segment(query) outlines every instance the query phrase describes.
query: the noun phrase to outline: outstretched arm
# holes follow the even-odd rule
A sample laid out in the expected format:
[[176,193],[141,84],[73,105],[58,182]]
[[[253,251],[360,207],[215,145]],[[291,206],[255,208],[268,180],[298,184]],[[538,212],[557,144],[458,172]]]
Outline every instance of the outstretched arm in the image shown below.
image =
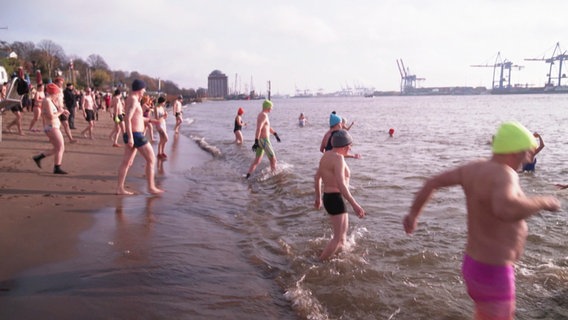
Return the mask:
[[408,214],[403,218],[403,225],[406,233],[411,234],[416,228],[418,218],[424,206],[431,197],[431,196],[437,189],[454,185],[461,184],[461,167],[456,168],[458,169],[450,170],[428,179],[420,190],[416,194]]

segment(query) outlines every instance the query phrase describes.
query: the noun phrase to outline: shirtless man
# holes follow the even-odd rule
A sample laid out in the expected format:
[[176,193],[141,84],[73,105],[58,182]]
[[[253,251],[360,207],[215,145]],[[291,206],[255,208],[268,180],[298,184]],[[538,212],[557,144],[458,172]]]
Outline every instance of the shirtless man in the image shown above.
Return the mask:
[[462,270],[468,293],[475,303],[475,319],[513,319],[515,310],[515,287],[514,264],[522,255],[528,230],[525,219],[542,210],[557,211],[561,208],[559,201],[551,196],[539,196],[527,197],[520,188],[517,170],[535,148],[536,142],[531,133],[521,124],[514,122],[506,122],[500,126],[494,138],[492,149],[494,155],[489,159],[474,161],[442,173],[427,180],[416,196],[409,212],[403,220],[404,230],[409,234],[415,230],[420,212],[435,190],[440,188],[458,185],[462,187],[466,197],[468,234]]
[[93,131],[95,118],[95,110],[97,107],[91,88],[89,87],[85,88],[85,93],[82,99],[81,103],[83,110],[83,115],[86,120],[88,124],[87,126],[81,133],[84,137],[88,137],[90,140],[94,139],[93,135]]
[[277,133],[271,128],[268,113],[272,111],[273,104],[270,100],[265,100],[262,106],[263,110],[257,115],[257,125],[255,135],[255,142],[252,148],[253,152],[256,152],[256,156],[245,177],[248,179],[261,161],[265,151],[270,162],[272,172],[276,171],[277,160],[274,151],[270,142],[270,134],[273,134],[279,143],[281,141]]
[[174,131],[176,134],[179,133],[179,129],[183,121],[182,112],[182,106],[183,96],[179,95],[177,99],[175,101],[173,107],[173,112],[176,119],[176,123],[174,127]]
[[116,89],[113,95],[111,100],[110,107],[112,118],[115,124],[113,129],[109,135],[109,137],[113,143],[112,147],[121,147],[118,143],[118,138],[120,134],[125,132],[124,115],[124,103],[121,96],[121,91],[118,89]]
[[141,80],[137,79],[132,82],[132,90],[126,100],[125,108],[126,116],[124,120],[126,131],[123,136],[124,143],[125,145],[123,159],[118,171],[118,184],[116,193],[119,195],[130,195],[134,193],[126,190],[124,184],[129,169],[138,149],[146,161],[146,166],[145,170],[148,188],[148,192],[152,194],[159,194],[165,192],[156,187],[154,179],[154,161],[155,157],[153,149],[144,135],[144,121],[155,121],[143,116],[143,112],[140,101],[146,90],[146,84]]
[[352,143],[352,138],[348,132],[342,129],[337,131],[332,137],[331,141],[333,148],[329,151],[324,153],[320,161],[318,169],[315,176],[315,208],[320,210],[322,201],[321,186],[322,180],[324,185],[323,202],[325,208],[329,215],[333,231],[333,237],[321,254],[320,259],[325,261],[344,246],[349,225],[348,220],[348,216],[343,199],[344,198],[350,203],[353,209],[360,218],[365,217],[365,212],[361,206],[355,201],[349,190],[350,170],[344,160],[345,155],[348,153]]

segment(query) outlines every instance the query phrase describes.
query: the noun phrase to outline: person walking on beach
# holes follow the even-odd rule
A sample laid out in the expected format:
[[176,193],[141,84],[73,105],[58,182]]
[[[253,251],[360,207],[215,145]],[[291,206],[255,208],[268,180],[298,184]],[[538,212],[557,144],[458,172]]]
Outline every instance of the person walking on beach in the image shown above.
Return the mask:
[[327,260],[345,245],[349,223],[344,198],[350,204],[359,218],[365,217],[365,211],[356,201],[349,191],[350,170],[345,162],[344,157],[349,151],[353,140],[351,136],[347,131],[342,129],[337,131],[332,138],[332,150],[325,152],[320,160],[318,168],[314,178],[315,182],[315,208],[320,210],[322,202],[322,191],[321,187],[322,181],[324,186],[323,191],[323,204],[329,216],[333,232],[333,237],[320,255],[320,260]]
[[85,93],[82,100],[81,104],[83,109],[83,115],[87,123],[87,127],[80,133],[85,137],[90,139],[94,139],[93,135],[93,131],[95,118],[95,112],[96,104],[90,87],[85,88]]
[[37,83],[37,90],[32,103],[33,118],[29,126],[29,131],[34,132],[39,131],[34,128],[34,127],[36,123],[37,123],[41,116],[41,111],[43,99],[45,98],[44,87],[43,83],[39,83],[38,85]]
[[166,128],[166,124],[167,114],[165,106],[166,99],[162,96],[160,96],[157,101],[158,103],[155,109],[155,117],[158,122],[156,128],[159,134],[159,140],[157,149],[158,153],[157,157],[160,159],[167,159],[167,155],[165,152],[165,146],[168,141],[168,136]]
[[237,114],[235,118],[234,125],[235,143],[240,145],[243,142],[242,127],[247,125],[244,123],[242,119],[242,115],[244,114],[244,108],[240,107],[237,112]]
[[[140,99],[141,106],[143,110],[143,116],[150,119],[154,118],[154,110],[153,101],[151,97],[147,95],[145,95]],[[145,126],[144,135],[148,134],[150,143],[154,143],[155,142],[154,135],[154,127],[151,121],[146,121],[144,122]]]
[[270,141],[270,134],[274,135],[278,142],[282,142],[281,141],[276,131],[271,127],[268,115],[271,111],[273,107],[273,103],[269,100],[265,100],[262,105],[262,110],[257,117],[257,124],[255,134],[255,141],[252,149],[256,154],[255,158],[246,175],[247,180],[261,161],[265,151],[269,160],[272,172],[276,172],[277,159]]
[[155,186],[154,173],[155,157],[153,149],[144,135],[144,122],[151,121],[156,121],[144,117],[140,101],[146,90],[146,85],[143,80],[135,79],[131,86],[131,92],[126,99],[125,108],[126,113],[125,122],[126,131],[123,136],[125,145],[123,158],[119,168],[118,177],[118,184],[116,193],[119,195],[131,195],[133,193],[125,189],[125,182],[129,167],[131,166],[138,149],[146,161],[146,166],[145,171],[149,193],[154,194],[160,194],[165,192]]
[[[68,115],[66,112],[65,114],[61,114],[60,119],[63,130],[71,143],[75,143],[76,141],[73,137],[68,120]],[[65,110],[65,106],[63,94],[60,94],[57,101],[56,102],[57,107],[61,110]],[[57,77],[54,79],[54,83],[62,90],[63,90],[63,86],[64,80],[62,77]]]
[[44,99],[41,106],[42,110],[41,114],[44,126],[44,131],[53,147],[52,149],[43,152],[33,157],[33,159],[38,167],[41,168],[41,160],[47,156],[54,155],[54,174],[68,174],[60,168],[62,163],[64,151],[64,139],[60,130],[61,124],[59,117],[61,115],[69,115],[68,111],[58,108],[56,104],[61,94],[61,89],[55,84],[52,83],[47,85],[47,90],[48,96]]
[[179,132],[180,127],[183,121],[182,112],[182,106],[183,96],[179,95],[175,101],[173,105],[173,112],[175,116],[176,120],[175,127],[174,125],[174,130],[175,134],[178,134]]
[[466,196],[467,216],[467,240],[462,267],[462,273],[468,293],[475,303],[475,319],[513,319],[515,310],[515,285],[514,264],[521,257],[528,232],[525,219],[543,210],[556,211],[560,210],[560,202],[552,196],[539,196],[527,197],[521,189],[517,170],[536,148],[536,142],[530,132],[518,122],[506,122],[501,124],[494,138],[492,149],[493,154],[490,159],[474,161],[429,178],[415,196],[409,212],[403,219],[405,233],[410,234],[416,229],[417,221],[423,207],[437,189],[458,185],[462,187]]
[[114,123],[114,127],[109,136],[109,137],[113,143],[112,147],[121,147],[118,143],[118,139],[121,133],[125,133],[124,114],[124,102],[121,96],[121,93],[119,89],[116,89],[113,95],[111,100],[110,107],[112,118]]
[[68,122],[70,129],[76,129],[74,121],[75,119],[76,100],[76,96],[74,91],[74,87],[72,83],[67,83],[64,92],[64,102],[65,106],[69,112]]
[[539,140],[539,144],[537,148],[530,154],[527,161],[522,163],[522,172],[534,172],[535,170],[537,159],[536,160],[536,155],[543,149],[545,145],[543,140],[541,136],[538,132],[533,132],[533,136]]

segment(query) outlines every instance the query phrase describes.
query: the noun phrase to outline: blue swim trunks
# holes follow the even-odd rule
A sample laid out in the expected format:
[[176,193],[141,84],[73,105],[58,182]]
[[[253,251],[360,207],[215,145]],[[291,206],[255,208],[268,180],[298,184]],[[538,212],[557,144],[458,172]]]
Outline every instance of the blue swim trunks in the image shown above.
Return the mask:
[[[148,143],[148,141],[143,132],[133,132],[134,147],[138,148],[143,146]],[[125,133],[123,135],[123,140],[125,144],[128,144],[128,135],[129,134]]]

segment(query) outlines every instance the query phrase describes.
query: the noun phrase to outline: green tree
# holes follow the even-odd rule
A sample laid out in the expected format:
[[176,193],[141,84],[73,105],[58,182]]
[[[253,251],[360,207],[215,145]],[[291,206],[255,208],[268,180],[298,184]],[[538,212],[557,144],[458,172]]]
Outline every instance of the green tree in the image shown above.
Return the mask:
[[91,76],[91,80],[94,87],[98,89],[104,89],[106,85],[110,83],[112,78],[109,72],[104,70],[96,70],[92,72]]

